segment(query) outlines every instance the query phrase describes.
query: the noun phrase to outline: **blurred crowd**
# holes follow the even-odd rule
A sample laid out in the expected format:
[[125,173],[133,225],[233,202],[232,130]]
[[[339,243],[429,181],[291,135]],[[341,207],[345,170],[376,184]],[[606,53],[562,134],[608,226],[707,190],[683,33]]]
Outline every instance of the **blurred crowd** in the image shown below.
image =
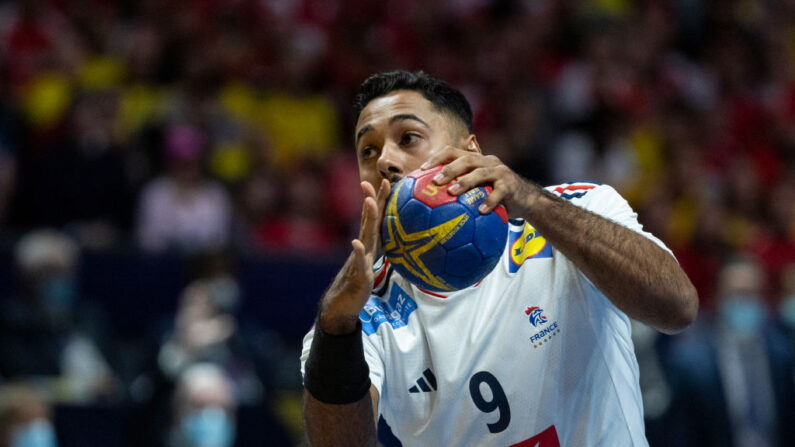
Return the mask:
[[[114,329],[103,326],[102,309],[80,308],[74,271],[79,252],[181,253],[187,256],[219,251],[312,257],[344,253],[358,226],[361,200],[352,141],[351,101],[359,84],[372,72],[397,68],[426,70],[463,90],[473,106],[475,130],[484,151],[495,154],[521,174],[541,184],[587,179],[612,184],[630,201],[646,228],[668,243],[699,291],[702,313],[695,327],[676,339],[635,330],[650,436],[668,443],[671,423],[680,427],[677,443],[697,445],[776,445],[792,436],[779,421],[793,411],[792,389],[795,318],[795,2],[784,0],[323,0],[174,0],[168,1],[25,0],[0,4],[0,243],[14,248],[21,287],[3,302],[0,380],[8,382],[11,401],[27,403],[29,436],[47,440],[48,413],[38,396],[39,388],[14,383],[19,378],[58,376],[45,395],[59,402],[116,402],[138,396],[143,414],[174,422],[184,431],[162,427],[140,437],[185,446],[191,431],[209,430],[219,446],[235,436],[229,418],[238,406],[266,399],[274,381],[282,353],[262,346],[280,346],[279,335],[239,318],[233,270],[220,268],[186,285],[175,316],[160,335],[157,352],[136,377],[120,377],[107,354]],[[722,406],[714,427],[738,427],[728,438],[691,434],[687,416],[713,410],[708,404]],[[712,378],[731,384],[702,400],[682,398]],[[0,401],[0,447],[9,445],[5,404]],[[770,357],[769,366],[752,372],[740,366]],[[762,382],[760,404],[746,384]]]

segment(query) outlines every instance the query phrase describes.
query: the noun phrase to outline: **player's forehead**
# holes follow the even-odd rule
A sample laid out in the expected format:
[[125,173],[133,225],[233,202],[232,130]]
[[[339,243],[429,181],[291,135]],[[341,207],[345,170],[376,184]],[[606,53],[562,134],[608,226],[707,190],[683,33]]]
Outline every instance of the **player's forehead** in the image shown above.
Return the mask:
[[358,132],[366,126],[374,126],[380,124],[387,123],[395,116],[412,114],[422,119],[426,122],[436,121],[441,123],[444,118],[442,113],[435,108],[433,104],[423,96],[420,92],[409,90],[397,90],[371,100],[362,110],[357,121],[355,132]]

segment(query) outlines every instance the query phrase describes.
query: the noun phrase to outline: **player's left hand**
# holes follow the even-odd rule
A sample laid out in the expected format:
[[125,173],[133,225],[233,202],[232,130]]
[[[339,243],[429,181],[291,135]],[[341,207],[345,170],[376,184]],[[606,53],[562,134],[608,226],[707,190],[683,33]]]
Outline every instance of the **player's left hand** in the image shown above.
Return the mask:
[[434,152],[428,160],[420,167],[425,171],[441,164],[446,164],[432,181],[438,185],[443,185],[457,178],[457,182],[448,188],[448,192],[453,195],[459,195],[476,186],[490,185],[494,188],[478,208],[482,215],[491,212],[498,204],[503,203],[511,217],[526,217],[536,198],[542,193],[541,188],[519,176],[494,155],[484,155],[480,153],[461,149],[451,146],[446,146],[442,150]]

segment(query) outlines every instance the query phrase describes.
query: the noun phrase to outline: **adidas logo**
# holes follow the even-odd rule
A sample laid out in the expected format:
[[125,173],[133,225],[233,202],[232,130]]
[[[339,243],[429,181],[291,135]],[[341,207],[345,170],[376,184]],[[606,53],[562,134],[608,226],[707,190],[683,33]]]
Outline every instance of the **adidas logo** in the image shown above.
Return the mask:
[[416,385],[411,387],[409,390],[410,393],[429,392],[437,390],[437,384],[436,379],[434,375],[430,369],[426,369],[423,373],[423,377],[421,377],[416,381]]

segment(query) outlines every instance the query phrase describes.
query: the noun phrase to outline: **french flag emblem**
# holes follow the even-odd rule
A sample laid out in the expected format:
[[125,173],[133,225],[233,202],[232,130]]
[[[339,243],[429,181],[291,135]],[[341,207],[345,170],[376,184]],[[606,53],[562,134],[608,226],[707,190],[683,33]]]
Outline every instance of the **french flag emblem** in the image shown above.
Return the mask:
[[583,197],[587,192],[595,188],[599,185],[598,183],[588,182],[576,182],[574,183],[566,183],[552,188],[552,191],[564,199],[570,200],[570,199]]

